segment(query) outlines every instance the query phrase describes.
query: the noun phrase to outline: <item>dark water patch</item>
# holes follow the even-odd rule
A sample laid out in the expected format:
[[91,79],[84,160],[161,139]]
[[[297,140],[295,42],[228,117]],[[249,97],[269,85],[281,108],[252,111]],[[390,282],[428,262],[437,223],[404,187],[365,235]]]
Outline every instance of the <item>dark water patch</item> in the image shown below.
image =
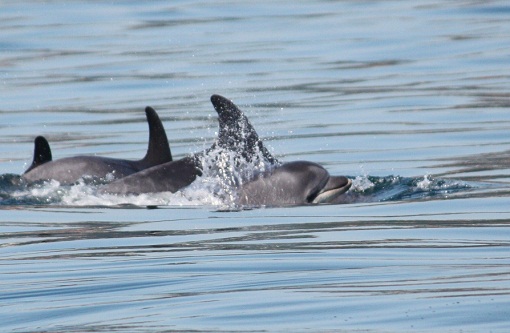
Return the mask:
[[498,5],[497,2],[493,4],[488,3],[484,5],[478,5],[474,4],[473,6],[467,6],[459,11],[459,13],[463,13],[472,15],[473,14],[486,15],[488,14],[495,17],[500,16],[505,16],[510,14],[510,6],[506,5]]
[[442,164],[436,165],[435,168],[447,168],[448,171],[436,174],[440,178],[445,176],[481,182],[490,182],[496,184],[504,184],[509,182],[510,176],[510,151],[501,151],[499,152],[485,153],[460,157],[453,161],[452,158],[448,159],[449,162]]

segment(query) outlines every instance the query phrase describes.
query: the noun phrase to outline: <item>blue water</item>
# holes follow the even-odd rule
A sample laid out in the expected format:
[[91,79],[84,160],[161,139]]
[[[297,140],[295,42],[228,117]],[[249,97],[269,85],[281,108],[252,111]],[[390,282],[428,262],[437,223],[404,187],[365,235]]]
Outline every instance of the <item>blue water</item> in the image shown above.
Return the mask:
[[[510,7],[505,1],[409,1],[361,2],[357,1],[243,2],[186,1],[180,2],[3,1],[0,5],[0,285],[0,326],[2,332],[281,332],[412,332],[507,332],[510,328],[510,27]],[[216,136],[217,119],[208,97],[216,93],[232,99],[243,109],[273,154],[283,161],[308,160],[324,165],[331,174],[350,176],[354,183],[343,204],[234,211],[198,186],[179,196],[99,197],[85,184],[66,188],[50,183],[27,189],[13,183],[32,161],[34,136],[43,135],[50,141],[55,159],[84,154],[137,159],[145,154],[148,133],[143,110],[149,104],[161,115],[175,159],[209,146]]]

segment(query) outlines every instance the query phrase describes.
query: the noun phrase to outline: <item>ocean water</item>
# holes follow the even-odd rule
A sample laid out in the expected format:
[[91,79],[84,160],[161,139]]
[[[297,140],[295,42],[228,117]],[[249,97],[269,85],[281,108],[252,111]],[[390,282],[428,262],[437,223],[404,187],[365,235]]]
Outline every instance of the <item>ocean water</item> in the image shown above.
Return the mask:
[[[0,329],[5,332],[508,332],[510,326],[510,7],[505,1],[300,1],[296,2],[132,1],[3,1],[0,5],[0,303]],[[209,98],[213,93],[229,97],[244,111],[271,152],[282,161],[307,160],[322,164],[331,174],[348,176],[354,182],[342,205],[232,209],[199,183],[181,193],[123,197],[100,196],[86,183],[67,187],[51,182],[27,189],[15,181],[31,163],[35,136],[47,136],[55,159],[86,154],[139,160],[146,152],[148,133],[143,110],[148,104],[157,110],[164,124],[175,159],[211,146],[219,126]]]

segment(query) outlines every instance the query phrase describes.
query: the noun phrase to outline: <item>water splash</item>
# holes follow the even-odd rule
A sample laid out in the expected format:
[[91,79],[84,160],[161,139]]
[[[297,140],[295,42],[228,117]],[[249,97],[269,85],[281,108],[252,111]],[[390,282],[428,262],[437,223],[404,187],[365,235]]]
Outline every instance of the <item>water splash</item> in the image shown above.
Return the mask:
[[188,187],[176,193],[166,192],[135,195],[115,195],[103,194],[98,191],[101,186],[113,180],[110,174],[104,179],[94,179],[90,177],[85,177],[72,186],[64,186],[54,180],[35,183],[29,185],[22,181],[21,176],[9,174],[0,175],[0,206],[19,205],[52,205],[75,206],[116,206],[128,204],[138,206],[212,206],[224,209],[236,209],[237,195],[236,189],[247,179],[252,179],[258,172],[263,172],[273,166],[256,146],[248,159],[234,151],[216,145],[205,154],[196,155],[204,173]]
[[[24,183],[18,175],[8,174],[0,175],[0,206],[35,205],[90,206],[116,206],[128,204],[138,206],[209,206],[221,209],[236,209],[237,195],[236,189],[247,179],[251,179],[258,173],[266,171],[274,166],[259,154],[259,158],[246,159],[224,149],[218,147],[199,158],[203,167],[203,175],[188,187],[176,193],[167,192],[136,195],[118,196],[98,193],[98,189],[105,181],[85,179],[72,186],[61,186],[57,181],[51,181],[28,185]],[[436,198],[448,198],[455,193],[475,190],[477,186],[462,181],[437,178],[427,175],[417,178],[394,176],[378,177],[365,175],[352,177],[352,187],[343,197],[341,203],[398,201],[405,200],[422,200]]]
[[473,184],[457,180],[435,178],[429,175],[417,178],[396,176],[377,177],[371,176],[358,176],[353,179],[353,184],[348,194],[348,202],[375,202],[390,201],[415,200],[437,198],[447,198],[454,193],[470,191],[478,188]]
[[206,155],[200,156],[200,163],[202,167],[203,174],[193,183],[186,189],[188,193],[195,191],[199,192],[205,190],[211,195],[211,194],[225,206],[228,208],[237,208],[238,197],[237,190],[246,180],[252,179],[258,174],[268,170],[274,166],[273,162],[267,159],[265,153],[255,146],[252,152],[249,156],[244,156],[232,150],[216,146],[208,151]]

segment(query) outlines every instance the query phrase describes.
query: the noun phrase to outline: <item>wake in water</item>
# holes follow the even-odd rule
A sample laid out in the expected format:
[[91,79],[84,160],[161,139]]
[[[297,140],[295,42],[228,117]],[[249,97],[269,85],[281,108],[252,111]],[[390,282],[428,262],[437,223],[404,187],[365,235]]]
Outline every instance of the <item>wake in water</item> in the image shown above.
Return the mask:
[[35,139],[34,162],[22,176],[4,175],[0,177],[0,205],[55,205],[78,206],[107,206],[128,204],[137,206],[172,205],[206,205],[229,209],[240,209],[265,206],[291,206],[326,203],[330,204],[431,198],[470,188],[467,184],[423,177],[415,179],[398,177],[358,177],[352,178],[330,175],[326,169],[316,163],[304,161],[279,162],[266,148],[244,113],[231,101],[219,95],[213,95],[210,100],[218,114],[219,128],[218,137],[209,149],[173,161],[162,123],[156,113],[151,107],[146,109],[150,129],[149,148],[144,159],[137,161],[123,160],[92,156],[77,156],[53,161],[48,141],[41,137]]
[[465,193],[468,191],[476,190],[477,186],[462,181],[437,178],[427,175],[417,178],[394,176],[379,177],[369,176],[358,176],[353,179],[352,186],[349,192],[344,196],[344,203],[365,202],[401,201],[410,200],[445,199],[457,193]]
[[237,189],[245,179],[250,179],[274,166],[264,158],[264,153],[256,149],[248,159],[232,151],[215,145],[205,154],[196,156],[201,166],[201,176],[188,186],[175,193],[169,191],[153,193],[129,194],[122,195],[105,193],[101,190],[114,179],[111,174],[107,174],[105,178],[83,177],[73,184],[62,184],[56,180],[42,181],[30,183],[26,182],[21,175],[9,174],[0,175],[0,206],[9,206],[30,205],[35,206],[46,205],[69,206],[123,206],[127,205],[140,206],[210,206],[222,209],[238,209],[237,200]]
[[25,205],[34,206],[48,205],[65,206],[92,206],[96,207],[105,206],[121,206],[130,205],[143,207],[146,206],[189,206],[204,205],[209,206],[222,207],[225,205],[223,200],[219,197],[211,194],[209,190],[209,186],[200,187],[195,185],[176,193],[167,192],[133,195],[115,195],[98,193],[99,186],[97,181],[80,180],[76,184],[70,185],[62,185],[56,181],[44,181],[34,184],[27,185],[23,183],[19,175],[5,174],[0,176],[0,206],[21,206]]
[[[181,191],[176,193],[166,192],[135,195],[120,195],[102,194],[97,191],[102,185],[101,181],[81,180],[77,184],[61,186],[57,181],[47,181],[30,185],[23,183],[19,175],[8,174],[0,175],[0,206],[18,206],[22,205],[37,206],[46,205],[69,206],[119,206],[130,205],[143,207],[148,206],[207,206],[222,209],[240,209],[235,203],[237,184],[245,175],[236,174],[234,168],[227,172],[223,168],[220,174],[216,168],[210,168],[211,172],[205,174],[189,186]],[[365,176],[349,177],[352,181],[352,188],[343,195],[341,203],[353,203],[418,200],[445,199],[457,194],[475,190],[477,186],[461,181],[436,178],[428,176],[414,178],[394,176],[381,177]],[[257,173],[268,165],[251,165],[251,168],[243,168],[244,172]],[[217,158],[213,165],[217,165]]]

